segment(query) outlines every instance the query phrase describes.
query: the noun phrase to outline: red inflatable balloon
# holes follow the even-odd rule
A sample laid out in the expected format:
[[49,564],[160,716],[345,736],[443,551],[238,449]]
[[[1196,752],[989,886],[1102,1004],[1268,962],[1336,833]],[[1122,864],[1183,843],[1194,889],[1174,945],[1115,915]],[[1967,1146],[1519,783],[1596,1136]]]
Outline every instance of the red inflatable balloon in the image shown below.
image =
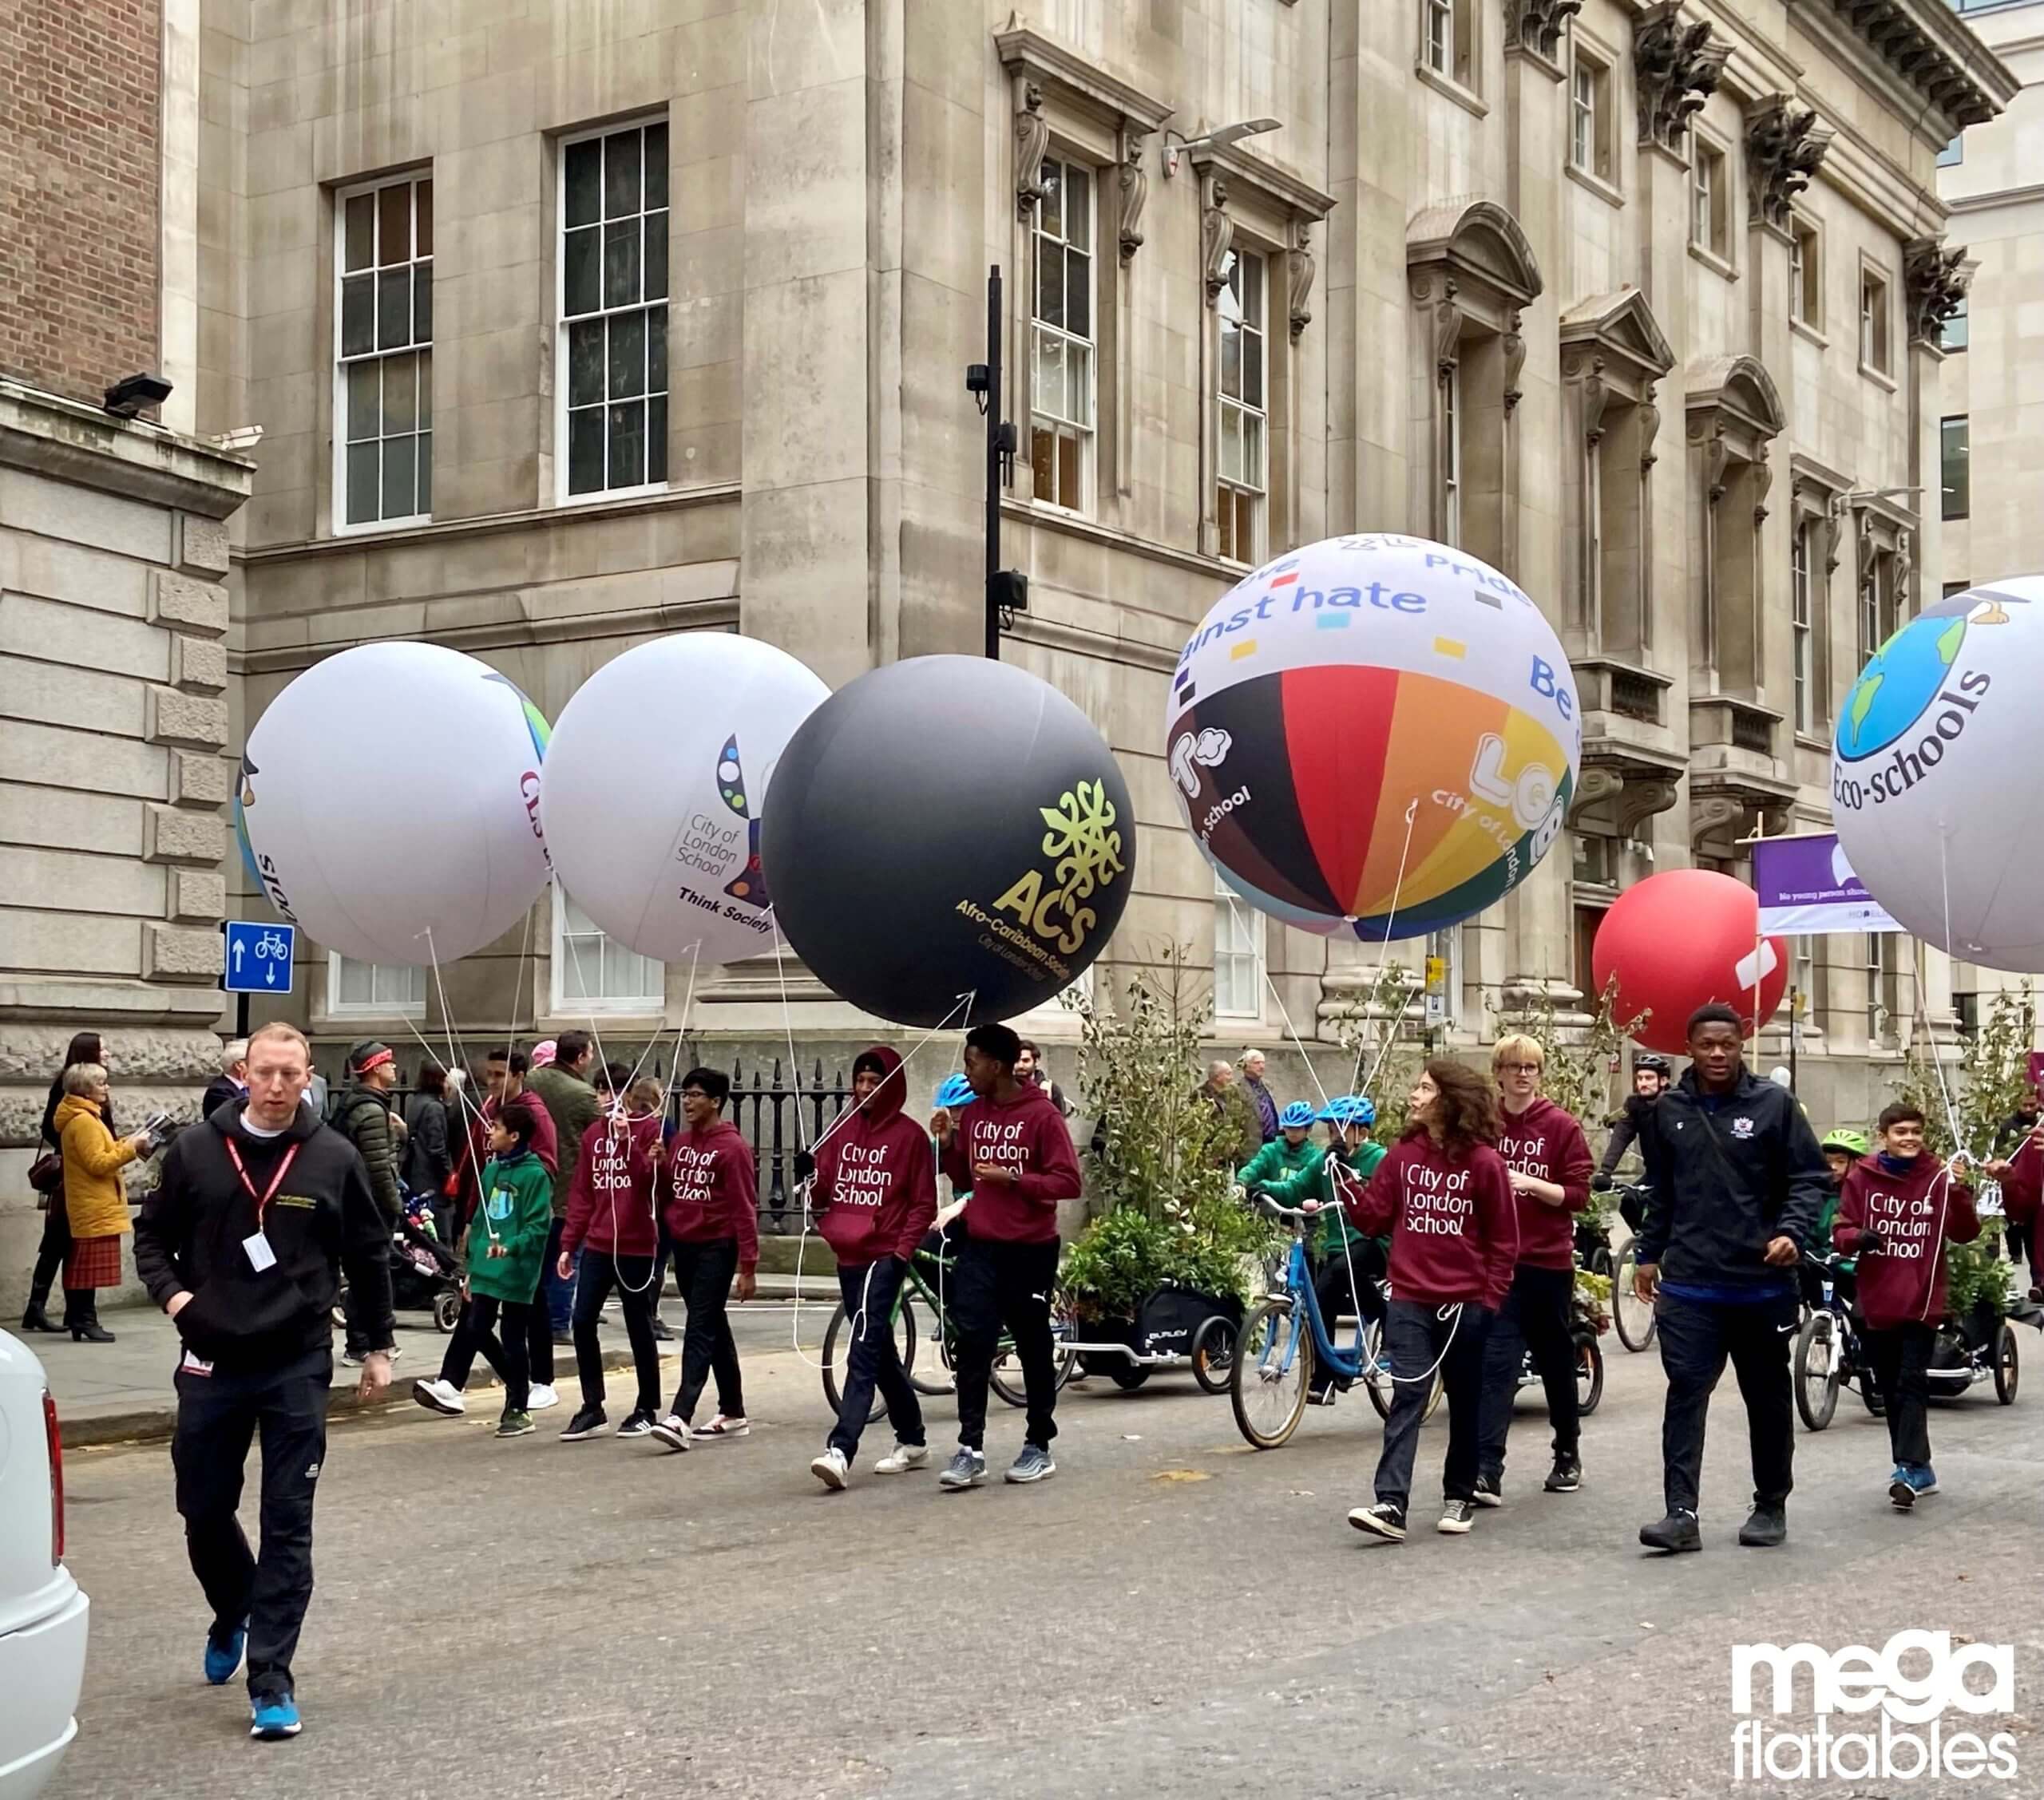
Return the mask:
[[1594,940],[1591,969],[1599,993],[1617,978],[1614,1015],[1621,1023],[1645,1011],[1651,1015],[1634,1035],[1638,1042],[1658,1052],[1684,1053],[1687,1019],[1700,1006],[1721,1001],[1737,1011],[1747,1035],[1753,1031],[1757,979],[1759,1023],[1765,1025],[1782,1002],[1789,975],[1789,947],[1782,937],[1757,940],[1758,903],[1753,889],[1726,875],[1708,870],[1679,869],[1658,873],[1625,892],[1606,912]]

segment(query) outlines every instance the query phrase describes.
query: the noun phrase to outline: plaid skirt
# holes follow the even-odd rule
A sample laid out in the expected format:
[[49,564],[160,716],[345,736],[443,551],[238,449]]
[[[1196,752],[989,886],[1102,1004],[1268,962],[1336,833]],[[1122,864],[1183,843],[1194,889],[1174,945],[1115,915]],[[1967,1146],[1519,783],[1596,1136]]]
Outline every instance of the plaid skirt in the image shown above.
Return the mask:
[[73,1239],[65,1257],[62,1285],[69,1292],[118,1286],[122,1280],[121,1234]]

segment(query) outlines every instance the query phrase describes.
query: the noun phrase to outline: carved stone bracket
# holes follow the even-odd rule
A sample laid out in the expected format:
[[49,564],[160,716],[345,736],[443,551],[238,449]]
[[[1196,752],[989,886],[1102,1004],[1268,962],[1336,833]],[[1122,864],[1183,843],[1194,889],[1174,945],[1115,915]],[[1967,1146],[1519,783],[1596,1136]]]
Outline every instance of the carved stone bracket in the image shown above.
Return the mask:
[[1289,282],[1289,323],[1291,341],[1297,342],[1313,317],[1309,303],[1317,266],[1310,248],[1311,221],[1301,217],[1294,222],[1292,244],[1287,254]]
[[1721,422],[1705,441],[1705,474],[1708,502],[1713,508],[1721,499],[1725,491],[1725,477],[1729,457],[1729,448]]
[[1656,402],[1657,386],[1650,382],[1645,387],[1643,397],[1637,409],[1640,451],[1639,466],[1642,477],[1657,464],[1658,458],[1654,446],[1661,423],[1661,413]]
[[1041,169],[1050,136],[1050,125],[1043,113],[1044,95],[1041,87],[1034,81],[1022,83],[1022,103],[1016,111],[1014,120],[1016,191],[1019,216],[1028,220],[1048,192],[1041,180]]
[[1119,181],[1121,199],[1119,235],[1120,261],[1127,266],[1145,240],[1140,226],[1148,195],[1148,176],[1143,166],[1143,148],[1151,133],[1134,125],[1125,125],[1119,137]]
[[1944,322],[1955,313],[1967,291],[1968,277],[1963,266],[1967,254],[1963,247],[1947,248],[1942,235],[1915,239],[1904,247],[1905,306],[1911,342],[1935,343]]
[[1567,20],[1581,11],[1584,0],[1505,0],[1506,47],[1529,49],[1552,63],[1558,60],[1560,40]]
[[1715,791],[1692,795],[1690,806],[1690,836],[1693,845],[1724,832],[1729,827],[1741,827],[1750,809],[1745,801],[1730,793]]
[[1824,571],[1827,580],[1839,568],[1845,508],[1842,496],[1834,496],[1827,506],[1822,526]]
[[1507,418],[1513,413],[1523,395],[1519,382],[1528,351],[1521,328],[1522,315],[1519,310],[1515,307],[1509,315],[1506,330],[1503,336],[1503,405]]
[[1912,557],[1913,541],[1912,533],[1904,531],[1899,534],[1894,568],[1894,616],[1899,619],[1908,618],[1912,611],[1910,593],[1913,564]]
[[1753,222],[1788,230],[1793,201],[1807,188],[1835,136],[1832,129],[1818,125],[1815,112],[1795,109],[1788,96],[1776,93],[1746,113],[1745,147],[1749,168],[1749,216]]
[[1644,13],[1635,29],[1634,56],[1640,142],[1680,153],[1689,121],[1716,90],[1732,49],[1729,42],[1713,42],[1713,28],[1706,20],[1684,25],[1680,17],[1681,0],[1658,0]]
[[1756,530],[1763,524],[1769,514],[1769,509],[1765,503],[1773,482],[1773,473],[1769,461],[1769,445],[1764,442],[1759,446],[1757,458],[1751,465],[1754,495],[1753,520]]
[[1645,821],[1673,807],[1677,797],[1678,773],[1653,765],[1644,754],[1606,750],[1586,754],[1579,781],[1571,800],[1570,815],[1572,820],[1598,808],[1603,818],[1615,825],[1619,837],[1632,839]]
[[1207,306],[1213,307],[1227,282],[1227,264],[1234,234],[1234,225],[1226,212],[1228,190],[1226,179],[1216,173],[1210,173],[1205,179],[1201,220],[1203,282]]
[[1604,435],[1602,420],[1610,395],[1603,379],[1605,363],[1602,357],[1593,358],[1590,370],[1583,382],[1583,422],[1586,445],[1594,451]]
[[1459,362],[1459,346],[1464,316],[1457,300],[1458,284],[1452,279],[1444,283],[1442,294],[1435,307],[1434,343],[1437,379],[1444,382],[1452,376]]

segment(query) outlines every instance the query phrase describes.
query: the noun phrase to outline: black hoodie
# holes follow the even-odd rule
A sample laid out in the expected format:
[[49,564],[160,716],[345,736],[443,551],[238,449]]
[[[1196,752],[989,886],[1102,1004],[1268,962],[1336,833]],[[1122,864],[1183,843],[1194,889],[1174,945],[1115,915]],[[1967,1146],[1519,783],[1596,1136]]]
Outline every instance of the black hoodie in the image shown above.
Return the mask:
[[1788,1236],[1800,1250],[1812,1241],[1832,1185],[1816,1137],[1789,1090],[1756,1078],[1741,1065],[1735,1088],[1721,1096],[1702,1096],[1693,1068],[1662,1096],[1638,1133],[1650,1192],[1637,1254],[1641,1264],[1658,1264],[1662,1284],[1689,1284],[1731,1291],[1776,1288],[1793,1283],[1795,1269],[1772,1268],[1765,1262],[1765,1247],[1774,1236]]
[[[174,1320],[181,1339],[194,1355],[230,1370],[274,1367],[330,1346],[339,1267],[347,1264],[350,1324],[370,1349],[389,1348],[394,1341],[388,1225],[374,1198],[361,1158],[348,1140],[301,1106],[291,1125],[275,1138],[256,1137],[242,1127],[246,1102],[234,1102],[180,1134],[164,1157],[160,1185],[147,1200],[134,1230],[137,1271],[159,1306],[184,1289],[193,1295]],[[228,1152],[231,1138],[258,1197],[268,1190],[284,1155],[295,1146],[295,1156],[262,1222],[275,1265],[257,1272],[244,1245],[257,1228],[258,1201],[247,1192]]]

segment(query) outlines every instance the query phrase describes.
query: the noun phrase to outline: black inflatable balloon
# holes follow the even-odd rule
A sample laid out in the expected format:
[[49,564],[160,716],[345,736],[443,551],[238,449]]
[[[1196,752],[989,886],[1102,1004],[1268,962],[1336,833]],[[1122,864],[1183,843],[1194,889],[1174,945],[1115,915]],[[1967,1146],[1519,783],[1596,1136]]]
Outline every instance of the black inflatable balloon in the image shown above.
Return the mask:
[[782,752],[762,812],[761,859],[782,933],[822,983],[864,1011],[906,1026],[928,1027],[965,1017],[961,997],[970,993],[972,1023],[1010,1017],[1052,999],[1092,962],[1119,920],[1132,880],[1135,833],[1127,785],[1104,740],[1077,706],[1036,675],[999,662],[936,655],[882,667],[855,680],[812,713]]

